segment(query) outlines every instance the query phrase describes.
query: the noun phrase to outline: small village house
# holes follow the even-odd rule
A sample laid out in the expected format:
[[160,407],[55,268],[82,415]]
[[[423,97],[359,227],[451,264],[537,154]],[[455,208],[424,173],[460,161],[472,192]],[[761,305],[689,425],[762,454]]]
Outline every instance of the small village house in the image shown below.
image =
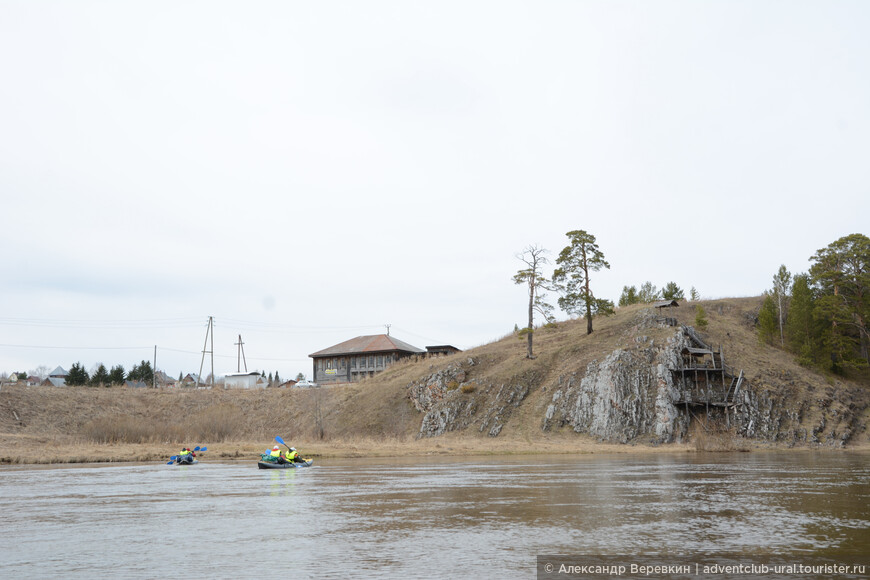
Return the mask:
[[60,366],[57,366],[41,384],[43,386],[58,386],[56,387],[66,386],[66,379],[69,373]]
[[313,382],[324,385],[332,384],[357,382],[384,370],[397,361],[408,357],[425,355],[427,351],[411,345],[386,334],[357,337],[308,355],[313,359]]

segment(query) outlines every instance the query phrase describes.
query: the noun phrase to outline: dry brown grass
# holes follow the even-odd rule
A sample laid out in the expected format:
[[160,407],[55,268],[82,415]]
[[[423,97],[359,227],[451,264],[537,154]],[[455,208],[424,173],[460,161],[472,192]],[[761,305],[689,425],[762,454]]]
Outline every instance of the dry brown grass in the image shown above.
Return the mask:
[[[581,373],[592,360],[601,360],[617,348],[635,348],[641,336],[658,344],[674,334],[675,328],[643,328],[637,324],[643,304],[620,309],[614,316],[595,319],[595,332],[588,336],[584,319],[567,321],[535,332],[535,359],[526,359],[526,344],[511,333],[498,341],[447,357],[400,361],[385,372],[356,384],[316,389],[219,390],[168,390],[109,388],[4,387],[0,395],[0,462],[32,456],[27,451],[47,444],[64,446],[64,457],[93,457],[95,444],[113,457],[151,457],[161,453],[172,454],[180,444],[221,444],[215,453],[229,459],[259,452],[279,435],[325,453],[353,454],[357,448],[399,455],[438,453],[448,445],[456,452],[509,452],[513,449],[549,450],[596,445],[575,433],[542,433],[540,420],[556,389],[573,373]],[[754,388],[786,390],[792,397],[823,402],[828,413],[854,405],[864,410],[865,423],[870,423],[867,385],[844,383],[797,365],[792,355],[770,346],[759,346],[752,323],[762,298],[739,298],[702,301],[710,324],[702,334],[715,348],[721,345],[727,365],[743,370]],[[477,389],[466,397],[482,396],[486,385],[525,384],[530,392],[495,440],[472,429],[428,442],[415,440],[422,416],[407,398],[408,385],[451,364],[463,364]],[[664,312],[691,327],[695,311],[691,303]],[[815,420],[819,404],[806,409],[806,420]],[[728,445],[711,441],[697,443],[704,448]],[[852,443],[859,446],[869,442],[866,433]],[[137,451],[129,451],[126,445],[137,445]]]

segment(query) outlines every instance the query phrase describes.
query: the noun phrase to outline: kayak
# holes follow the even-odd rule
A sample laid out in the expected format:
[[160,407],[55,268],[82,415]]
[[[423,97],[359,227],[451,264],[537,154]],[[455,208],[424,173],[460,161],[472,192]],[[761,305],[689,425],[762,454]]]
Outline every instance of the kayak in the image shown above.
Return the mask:
[[312,465],[314,459],[308,459],[303,462],[283,463],[271,462],[262,460],[258,461],[258,469],[289,469],[303,467],[308,467]]
[[194,459],[191,461],[187,461],[175,459],[174,465],[193,465],[198,463],[198,459]]

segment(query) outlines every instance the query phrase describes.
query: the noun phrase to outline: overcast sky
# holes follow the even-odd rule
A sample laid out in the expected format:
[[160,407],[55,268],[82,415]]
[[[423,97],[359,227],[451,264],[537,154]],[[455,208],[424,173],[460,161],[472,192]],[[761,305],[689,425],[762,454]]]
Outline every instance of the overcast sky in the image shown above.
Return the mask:
[[311,353],[356,336],[386,332],[418,347],[447,343],[465,349],[495,340],[526,322],[526,290],[510,280],[522,264],[515,256],[531,243],[557,254],[567,243],[566,231],[583,229],[594,235],[612,268],[591,278],[595,295],[617,301],[624,285],[674,282],[707,298],[760,295],[782,263],[793,272],[807,271],[813,252],[848,234],[870,232],[870,1],[508,1],[148,2],[0,0],[0,373],[80,363],[132,366],[157,351],[157,366],[172,375],[200,370],[208,316],[214,316],[215,372],[236,371],[238,335],[243,338],[248,370],[311,375]]

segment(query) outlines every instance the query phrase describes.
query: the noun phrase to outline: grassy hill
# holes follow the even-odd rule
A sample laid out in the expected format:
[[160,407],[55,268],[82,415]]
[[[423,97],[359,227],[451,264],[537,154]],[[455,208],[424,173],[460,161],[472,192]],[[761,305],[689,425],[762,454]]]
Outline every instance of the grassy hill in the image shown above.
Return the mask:
[[[64,447],[67,460],[80,448],[82,455],[93,459],[95,445],[116,459],[127,453],[140,460],[173,450],[181,444],[207,444],[227,457],[259,451],[277,435],[314,449],[380,452],[412,448],[428,452],[446,447],[469,451],[504,451],[530,449],[564,451],[590,444],[591,438],[562,426],[543,432],[543,417],[555,391],[571,375],[582,374],[590,362],[602,360],[615,350],[632,348],[640,340],[661,344],[674,334],[674,327],[646,327],[638,323],[646,307],[639,305],[621,309],[613,316],[595,319],[595,332],[587,336],[585,320],[566,321],[535,332],[535,359],[526,359],[526,345],[512,333],[499,340],[448,357],[402,361],[381,374],[357,384],[319,389],[291,389],[194,391],[109,388],[4,387],[0,394],[0,462],[30,461],[44,449]],[[761,297],[702,301],[710,325],[701,333],[708,344],[721,348],[727,365],[743,370],[752,390],[769,395],[770,405],[782,405],[789,422],[828,432],[849,429],[849,445],[860,446],[870,443],[866,427],[870,414],[870,381],[867,374],[848,378],[828,376],[798,365],[791,354],[758,343],[754,328]],[[427,393],[427,384],[439,380],[454,399],[464,399],[467,418],[447,435],[427,441],[417,441],[424,413],[412,401],[409,388],[416,385],[417,393]],[[512,391],[523,394],[498,410],[499,436],[491,437],[492,413],[486,407],[499,397],[510,399]],[[667,315],[690,327],[696,323],[694,303],[667,310]]]

